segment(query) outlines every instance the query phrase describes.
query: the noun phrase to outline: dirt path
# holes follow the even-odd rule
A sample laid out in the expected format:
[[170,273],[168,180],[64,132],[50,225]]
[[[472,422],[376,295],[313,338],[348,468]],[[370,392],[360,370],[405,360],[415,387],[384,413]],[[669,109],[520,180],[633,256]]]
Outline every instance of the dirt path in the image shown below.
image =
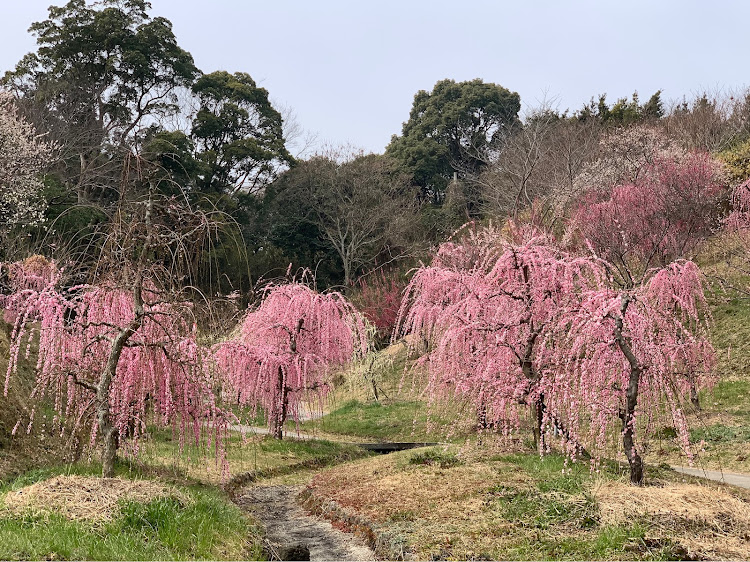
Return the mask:
[[746,488],[750,488],[750,475],[737,473],[680,466],[672,466],[672,469],[678,472],[690,475],[717,481],[736,486]]
[[[296,501],[301,488],[293,486],[270,486],[256,485],[244,489],[236,501],[242,508],[251,512],[265,526],[268,540],[275,545],[281,545],[278,549],[281,558],[299,559],[305,547],[309,550],[309,560],[375,560],[373,552],[362,541],[351,535],[334,528],[329,521],[308,514]],[[301,546],[303,550],[294,550]]]
[[[271,431],[265,427],[235,424],[228,427],[232,431],[243,432],[247,434],[271,435]],[[286,430],[284,432],[284,436],[302,440],[312,440],[317,439],[320,437],[305,433],[299,433],[293,430],[292,431]]]

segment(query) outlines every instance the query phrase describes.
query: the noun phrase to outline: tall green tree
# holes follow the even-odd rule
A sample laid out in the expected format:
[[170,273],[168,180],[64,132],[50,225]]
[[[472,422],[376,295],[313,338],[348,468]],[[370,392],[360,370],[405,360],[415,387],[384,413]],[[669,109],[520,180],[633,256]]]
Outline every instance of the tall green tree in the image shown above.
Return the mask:
[[117,156],[129,151],[138,141],[138,133],[153,121],[178,111],[178,91],[191,85],[199,73],[190,54],[178,46],[169,20],[149,15],[150,3],[145,0],[103,0],[90,4],[83,0],[71,0],[62,7],[50,6],[48,19],[33,24],[29,30],[37,37],[38,51],[26,55],[13,70],[4,76],[3,84],[16,94],[37,126],[64,149],[59,172],[64,183],[78,194],[79,203],[111,194],[113,181],[121,166]]
[[463,82],[447,79],[438,82],[431,92],[419,91],[415,96],[409,119],[403,126],[401,135],[394,135],[386,151],[388,155],[400,161],[404,170],[410,173],[426,198],[437,204],[443,203],[447,186],[455,172],[477,174],[485,165],[488,151],[519,124],[520,95],[496,84],[486,83],[479,79]]
[[193,86],[192,90],[200,102],[200,108],[193,121],[192,136],[199,152],[198,158],[204,166],[198,184],[203,191],[234,194],[254,192],[264,187],[271,181],[282,166],[291,164],[293,159],[286,148],[282,128],[282,117],[269,101],[267,90],[258,87],[249,74],[239,72],[233,74],[223,71],[218,71],[200,77]]

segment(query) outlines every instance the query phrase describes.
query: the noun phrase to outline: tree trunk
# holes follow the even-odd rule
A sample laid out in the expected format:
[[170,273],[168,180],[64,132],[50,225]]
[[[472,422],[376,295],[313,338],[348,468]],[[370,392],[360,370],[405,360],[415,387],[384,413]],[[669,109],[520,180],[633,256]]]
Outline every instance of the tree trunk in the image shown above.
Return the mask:
[[104,437],[104,448],[102,452],[102,476],[105,478],[112,478],[115,474],[115,466],[117,446],[117,432],[111,425]]
[[541,393],[532,406],[534,421],[533,435],[534,437],[534,446],[539,450],[544,450],[546,446],[542,430],[543,420],[545,410],[544,397]]
[[630,365],[630,373],[628,387],[626,393],[626,404],[624,409],[620,409],[619,416],[622,422],[623,447],[630,467],[630,483],[639,486],[643,484],[644,472],[643,462],[635,447],[634,437],[635,423],[635,412],[637,404],[640,380],[643,370],[641,365],[631,349],[629,340],[623,334],[623,320],[630,300],[626,295],[621,302],[621,316],[615,319],[614,337],[618,346]]
[[111,385],[115,377],[118,363],[124,347],[127,342],[138,329],[143,325],[144,309],[142,297],[142,278],[138,277],[133,290],[135,308],[134,317],[129,324],[116,335],[112,342],[107,362],[101,374],[99,383],[97,387],[97,408],[98,430],[104,442],[104,448],[102,454],[102,477],[113,477],[117,446],[117,432],[110,420],[110,411],[109,398]]
[[280,366],[278,370],[277,389],[278,402],[274,412],[272,412],[272,428],[271,432],[274,438],[279,440],[283,440],[283,430],[287,415],[288,401],[288,388],[284,383],[284,377],[282,368]]
[[488,429],[489,425],[487,421],[487,406],[483,399],[482,402],[478,405],[477,410],[477,431],[483,431]]
[[634,440],[635,410],[637,405],[638,391],[642,369],[638,364],[631,363],[631,367],[628,388],[626,394],[626,404],[625,408],[620,410],[619,414],[622,424],[623,448],[630,467],[630,483],[636,485],[643,485],[644,475],[643,461],[636,449]]
[[697,389],[694,380],[690,380],[690,400],[696,412],[701,412],[701,407],[700,403]]

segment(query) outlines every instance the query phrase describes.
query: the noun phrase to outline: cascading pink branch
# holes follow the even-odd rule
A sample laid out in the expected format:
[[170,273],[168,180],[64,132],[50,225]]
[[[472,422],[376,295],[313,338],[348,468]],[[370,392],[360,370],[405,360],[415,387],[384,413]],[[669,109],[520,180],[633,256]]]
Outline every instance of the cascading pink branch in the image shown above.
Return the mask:
[[4,320],[13,325],[19,313],[33,315],[33,303],[27,302],[38,300],[40,294],[55,286],[59,282],[61,274],[55,263],[40,255],[34,255],[25,260],[6,264],[0,264],[0,274],[6,273],[9,287],[9,295],[0,294],[0,307],[4,312]]
[[732,231],[739,232],[746,237],[750,227],[750,180],[747,180],[733,189],[731,200],[732,206],[732,211],[725,221],[726,226]]
[[643,464],[638,445],[656,425],[655,421],[660,414],[667,415],[675,428],[683,450],[690,456],[687,422],[683,405],[693,389],[706,387],[713,382],[714,352],[708,337],[707,320],[709,316],[698,267],[691,261],[679,261],[654,272],[647,282],[631,290],[613,290],[603,286],[583,293],[579,305],[561,311],[550,337],[554,345],[544,346],[544,363],[549,366],[544,375],[545,387],[549,389],[549,409],[559,414],[569,430],[568,444],[586,443],[597,457],[603,455],[613,420],[619,420],[625,454],[630,466],[630,479],[635,485],[643,482]]
[[[432,343],[431,350],[419,361],[428,367],[430,375],[428,391],[433,398],[447,394],[456,394],[473,400],[478,415],[480,428],[491,426],[500,427],[506,434],[520,426],[519,409],[530,405],[535,413],[535,440],[542,447],[542,420],[547,409],[543,373],[545,369],[540,351],[548,338],[550,324],[556,322],[559,310],[577,300],[580,293],[604,279],[604,269],[594,260],[569,256],[552,245],[549,239],[532,230],[527,232],[527,240],[517,244],[509,243],[496,230],[486,229],[472,234],[460,241],[442,244],[432,265],[418,269],[406,291],[400,325],[401,334],[416,334]],[[522,239],[520,228],[513,233]]]
[[19,354],[30,354],[30,342],[37,334],[39,339],[36,383],[31,396],[36,400],[52,399],[57,416],[55,421],[77,432],[88,430],[92,445],[99,434],[105,442],[103,461],[105,475],[113,470],[115,449],[127,442],[132,452],[137,453],[139,441],[150,423],[175,428],[182,448],[189,436],[196,442],[214,446],[218,460],[226,471],[225,442],[229,416],[216,405],[211,381],[204,367],[204,354],[196,342],[197,330],[187,303],[159,302],[159,294],[153,289],[142,288],[140,279],[131,292],[113,285],[82,286],[66,291],[57,290],[53,276],[41,290],[23,289],[25,309],[17,315],[12,334],[11,354],[5,385],[6,393],[10,376],[17,371]]
[[369,347],[365,320],[340,293],[318,293],[302,282],[267,286],[261,304],[246,314],[235,337],[214,347],[214,356],[221,376],[234,391],[240,404],[264,408],[271,432],[278,439],[282,439],[284,423],[288,417],[299,420],[301,401],[312,396],[322,401],[330,389],[328,378],[331,368],[346,364],[356,356],[365,354]]

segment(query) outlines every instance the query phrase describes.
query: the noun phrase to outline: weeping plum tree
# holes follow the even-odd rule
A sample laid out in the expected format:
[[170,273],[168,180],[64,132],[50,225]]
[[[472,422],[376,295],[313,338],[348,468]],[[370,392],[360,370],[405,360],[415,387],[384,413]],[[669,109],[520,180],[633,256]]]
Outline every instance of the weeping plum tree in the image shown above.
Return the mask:
[[12,335],[13,343],[5,385],[6,393],[10,376],[17,370],[19,355],[30,348],[25,343],[38,335],[39,345],[36,383],[31,397],[38,401],[51,397],[56,413],[56,421],[62,429],[65,419],[70,430],[78,434],[88,428],[92,445],[98,436],[103,440],[103,476],[113,476],[117,448],[126,438],[130,439],[135,451],[148,422],[174,427],[179,430],[181,446],[189,432],[198,441],[203,431],[210,430],[219,455],[223,455],[222,435],[228,418],[215,404],[210,379],[204,374],[202,353],[196,342],[196,328],[187,303],[170,302],[137,273],[123,272],[124,278],[132,283],[132,290],[126,290],[118,283],[102,281],[96,285],[80,286],[68,291],[58,288],[54,279],[41,289],[29,288],[23,290],[23,309],[18,311]]
[[215,403],[211,380],[204,368],[203,354],[197,343],[196,323],[187,289],[216,224],[208,214],[189,209],[175,197],[159,197],[151,183],[147,196],[122,202],[111,216],[111,226],[89,283],[70,287],[51,265],[32,260],[8,266],[12,292],[0,299],[0,305],[14,316],[11,355],[5,384],[17,370],[19,354],[30,352],[32,339],[38,339],[37,381],[31,397],[39,401],[52,396],[56,415],[55,423],[62,429],[68,427],[78,435],[88,428],[92,446],[98,438],[102,443],[103,476],[113,476],[117,448],[128,439],[135,453],[148,421],[176,429],[182,446],[189,430],[197,442],[202,436],[215,447],[218,460],[223,460],[227,416]]
[[549,395],[548,408],[563,418],[569,433],[563,436],[570,447],[586,442],[596,456],[605,452],[608,432],[613,420],[619,420],[624,452],[629,463],[631,484],[643,484],[644,473],[638,440],[645,437],[654,427],[658,414],[666,412],[675,428],[682,448],[690,456],[687,424],[682,404],[696,387],[702,388],[711,382],[714,363],[714,351],[709,341],[706,323],[708,313],[699,268],[690,261],[679,261],[652,272],[647,281],[630,290],[613,290],[605,285],[583,292],[576,306],[563,308],[557,315],[549,345],[541,353],[548,368],[544,376]]
[[474,402],[479,418],[479,426],[501,425],[506,432],[519,427],[519,405],[530,406],[534,413],[534,440],[542,447],[543,421],[548,414],[546,404],[547,395],[542,374],[547,370],[540,353],[560,310],[576,299],[583,288],[603,277],[603,270],[593,261],[569,256],[555,247],[550,240],[536,232],[521,233],[522,241],[516,244],[510,242],[492,228],[472,233],[461,241],[442,244],[432,264],[417,270],[407,290],[401,313],[400,330],[404,333],[418,334],[432,342],[431,351],[421,359],[430,370],[430,389],[433,394],[453,393],[467,397]]
[[585,450],[598,459],[605,453],[608,431],[617,424],[635,485],[643,482],[643,463],[638,449],[661,412],[668,412],[684,449],[689,452],[683,399],[710,382],[714,360],[706,326],[707,312],[699,269],[691,262],[676,262],[660,269],[651,269],[645,282],[627,289],[618,288],[609,274],[613,267],[597,258],[573,256],[555,248],[551,241],[537,238],[514,244],[501,240],[497,234],[487,230],[461,243],[444,243],[432,265],[418,269],[407,290],[401,313],[401,332],[421,335],[433,344],[422,360],[430,371],[429,389],[433,396],[449,393],[470,398],[482,414],[508,432],[520,428],[519,405],[532,405],[537,435],[560,434],[568,454],[574,458]]
[[368,346],[365,320],[340,293],[320,294],[301,282],[267,286],[261,304],[246,314],[235,337],[217,345],[214,349],[215,360],[222,377],[236,393],[240,404],[264,408],[272,435],[278,439],[282,439],[284,422],[290,417],[299,421],[301,400],[313,396],[322,400],[330,389],[327,377],[332,367],[345,364],[357,355],[366,353]]

